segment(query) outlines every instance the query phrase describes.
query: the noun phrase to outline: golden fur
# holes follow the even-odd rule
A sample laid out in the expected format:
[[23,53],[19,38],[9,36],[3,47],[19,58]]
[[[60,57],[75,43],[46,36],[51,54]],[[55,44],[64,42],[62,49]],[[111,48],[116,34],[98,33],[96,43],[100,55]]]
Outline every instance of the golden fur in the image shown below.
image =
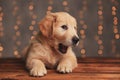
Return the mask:
[[[75,18],[69,15],[68,13],[64,12],[57,12],[55,13],[48,13],[39,24],[39,27],[40,31],[36,37],[32,40],[30,45],[26,48],[26,65],[27,67],[30,71],[30,75],[35,76],[43,76],[48,73],[47,72],[46,67],[49,68],[57,68],[58,73],[59,72],[66,73],[72,72],[72,71],[76,66],[77,68],[77,61],[73,51],[72,50],[71,45],[72,47],[72,43],[71,40],[73,36],[77,36],[78,37],[76,29],[77,29],[77,24]],[[68,46],[67,52],[64,54],[61,53],[58,49],[58,44],[61,43],[62,43]],[[66,30],[64,30],[60,27],[63,25],[67,25],[68,29]]]

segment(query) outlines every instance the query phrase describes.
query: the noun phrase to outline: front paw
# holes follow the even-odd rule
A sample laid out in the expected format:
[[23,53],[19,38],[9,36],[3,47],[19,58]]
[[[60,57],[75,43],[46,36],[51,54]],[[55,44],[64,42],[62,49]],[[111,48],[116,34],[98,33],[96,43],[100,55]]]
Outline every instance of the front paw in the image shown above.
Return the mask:
[[57,71],[61,73],[68,73],[72,72],[72,68],[73,69],[71,64],[65,63],[60,63],[57,68]]
[[47,71],[45,67],[43,66],[37,66],[33,67],[30,71],[30,75],[37,77],[41,76],[45,76],[43,75],[47,74]]

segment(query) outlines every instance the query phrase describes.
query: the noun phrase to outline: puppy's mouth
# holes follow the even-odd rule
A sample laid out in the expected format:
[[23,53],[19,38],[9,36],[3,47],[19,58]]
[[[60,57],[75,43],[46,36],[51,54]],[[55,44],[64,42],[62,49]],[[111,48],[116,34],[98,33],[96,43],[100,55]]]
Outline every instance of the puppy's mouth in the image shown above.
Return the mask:
[[68,46],[66,46],[61,43],[59,43],[58,48],[59,46],[58,50],[62,53],[65,54],[67,52]]

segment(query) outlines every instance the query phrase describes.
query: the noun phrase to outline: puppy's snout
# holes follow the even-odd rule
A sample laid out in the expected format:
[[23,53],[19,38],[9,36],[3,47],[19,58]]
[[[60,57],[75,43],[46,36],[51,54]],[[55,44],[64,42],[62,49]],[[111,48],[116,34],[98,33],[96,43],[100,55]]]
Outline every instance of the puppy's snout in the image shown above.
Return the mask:
[[79,39],[78,37],[74,36],[72,39],[72,43],[76,45],[78,43]]

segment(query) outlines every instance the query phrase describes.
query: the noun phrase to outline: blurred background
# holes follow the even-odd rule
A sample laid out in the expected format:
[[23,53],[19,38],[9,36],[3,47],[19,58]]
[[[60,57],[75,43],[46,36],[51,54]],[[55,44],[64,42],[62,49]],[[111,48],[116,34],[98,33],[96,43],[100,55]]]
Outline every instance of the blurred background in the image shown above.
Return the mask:
[[29,44],[30,38],[31,40],[35,34],[36,36],[38,29],[38,22],[44,17],[46,13],[50,11],[53,12],[64,11],[69,13],[76,18],[76,19],[78,23],[78,33],[80,37],[80,42],[79,46],[74,48],[73,50],[75,51],[77,57],[111,57],[120,58],[120,0],[0,0],[0,58],[20,58],[21,56],[21,52],[24,47]]

